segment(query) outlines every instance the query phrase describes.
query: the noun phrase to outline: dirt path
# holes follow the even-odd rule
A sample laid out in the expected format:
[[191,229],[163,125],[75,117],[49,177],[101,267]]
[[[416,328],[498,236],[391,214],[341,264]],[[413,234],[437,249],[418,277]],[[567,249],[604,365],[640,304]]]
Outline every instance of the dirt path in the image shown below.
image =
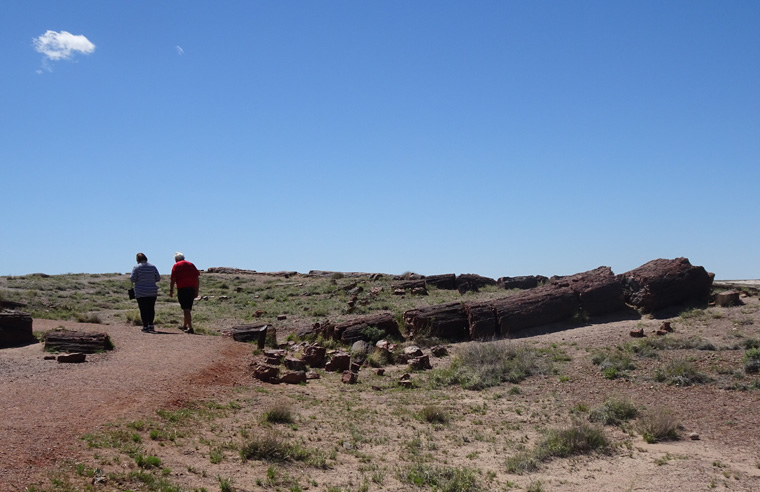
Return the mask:
[[123,325],[91,325],[45,320],[34,320],[34,331],[46,331],[60,326],[86,331],[107,332],[117,348],[110,353],[90,355],[85,364],[60,364],[55,361],[45,361],[41,344],[18,348],[0,350],[0,490],[23,490],[26,485],[44,476],[47,470],[63,460],[75,458],[86,449],[80,435],[92,431],[102,424],[128,417],[133,419],[148,415],[156,410],[191,399],[212,395],[246,379],[245,370],[251,351],[250,346],[233,342],[230,338],[186,335],[175,329],[162,329],[155,335],[141,333],[138,327]]

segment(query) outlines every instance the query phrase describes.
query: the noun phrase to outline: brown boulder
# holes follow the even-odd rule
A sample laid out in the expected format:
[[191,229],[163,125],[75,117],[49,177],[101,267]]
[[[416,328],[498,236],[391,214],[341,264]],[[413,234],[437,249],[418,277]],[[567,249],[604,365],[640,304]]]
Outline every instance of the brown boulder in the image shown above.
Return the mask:
[[68,354],[62,354],[57,356],[57,361],[60,363],[82,363],[86,361],[86,354],[82,353],[70,353]]
[[409,363],[409,367],[414,370],[426,370],[433,369],[428,355],[421,356],[410,359]]
[[356,384],[358,381],[358,374],[347,370],[348,371],[344,371],[341,379],[344,384]]
[[723,307],[727,307],[741,305],[740,294],[738,291],[724,291],[717,294],[715,299],[716,305]]
[[318,345],[308,345],[303,349],[303,353],[301,359],[306,364],[311,367],[319,368],[320,367],[324,367],[326,359],[326,348]]
[[324,370],[334,372],[347,371],[350,367],[350,355],[346,353],[340,352],[333,355],[331,359],[327,362]]
[[279,381],[286,384],[299,384],[307,382],[307,375],[305,371],[289,371],[282,375]]
[[253,377],[262,381],[275,384],[280,382],[279,375],[280,369],[276,367],[260,363],[253,365]]
[[306,372],[306,365],[303,360],[292,357],[286,357],[283,361],[286,368],[292,371],[301,372]]

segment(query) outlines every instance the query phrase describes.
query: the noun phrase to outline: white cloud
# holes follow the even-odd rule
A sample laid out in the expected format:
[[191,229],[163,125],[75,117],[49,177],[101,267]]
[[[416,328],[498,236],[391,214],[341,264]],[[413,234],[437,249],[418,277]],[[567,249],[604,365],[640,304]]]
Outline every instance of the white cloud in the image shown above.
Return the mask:
[[179,55],[183,55],[184,54],[184,50],[181,46],[177,45],[176,48],[176,50]]
[[40,36],[34,39],[34,44],[35,50],[44,55],[46,60],[54,61],[71,59],[76,53],[91,54],[95,49],[95,45],[91,42],[83,35],[74,35],[66,31],[57,32],[49,30]]

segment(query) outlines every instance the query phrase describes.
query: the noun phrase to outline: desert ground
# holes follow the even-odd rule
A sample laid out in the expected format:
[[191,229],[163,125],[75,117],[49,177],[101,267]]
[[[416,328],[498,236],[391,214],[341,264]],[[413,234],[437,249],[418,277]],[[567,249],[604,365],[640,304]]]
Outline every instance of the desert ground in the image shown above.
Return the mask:
[[[297,274],[216,274],[202,276],[202,300],[195,305],[197,335],[186,335],[177,328],[182,312],[163,290],[158,310],[157,334],[145,334],[135,325],[136,309],[125,297],[125,275],[0,277],[0,299],[26,303],[40,338],[49,330],[61,328],[108,333],[116,349],[92,355],[81,365],[46,360],[42,343],[0,350],[0,413],[3,417],[0,451],[0,491],[380,491],[565,491],[760,490],[760,375],[747,367],[748,354],[760,346],[760,302],[755,281],[716,285],[715,289],[744,288],[740,305],[684,307],[646,315],[634,312],[531,329],[510,340],[445,344],[450,355],[431,358],[433,370],[411,372],[407,364],[379,363],[362,366],[357,384],[342,384],[341,374],[317,370],[320,377],[298,385],[264,383],[251,377],[251,363],[261,355],[256,346],[219,336],[236,324],[262,320],[277,329],[277,342],[296,353],[302,345],[294,335],[298,327],[325,318],[341,321],[361,313],[345,311],[346,291],[358,279],[336,276],[328,280]],[[538,368],[524,377],[472,388],[451,379],[452,367],[466,367],[467,356],[494,351],[529,353]],[[424,299],[393,295],[386,283],[359,278],[359,285],[383,287],[375,300],[360,309],[400,312],[420,305],[448,301],[461,294],[432,292]],[[553,453],[550,436],[568,436],[566,431],[591,432],[601,442]],[[418,344],[427,355],[435,341],[399,341],[400,347]],[[491,298],[506,294],[494,288],[464,295]],[[599,418],[620,406],[630,411],[613,419]],[[653,334],[667,320],[674,331],[662,337]],[[397,384],[403,374],[411,374],[412,387]],[[641,328],[647,337],[634,339],[629,333]],[[661,436],[657,426],[668,428]]]

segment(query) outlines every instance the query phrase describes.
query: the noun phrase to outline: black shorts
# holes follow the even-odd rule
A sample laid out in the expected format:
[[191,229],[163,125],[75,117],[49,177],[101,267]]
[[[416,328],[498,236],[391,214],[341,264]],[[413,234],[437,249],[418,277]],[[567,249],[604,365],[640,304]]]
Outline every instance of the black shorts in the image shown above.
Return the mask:
[[180,305],[182,309],[192,309],[194,299],[196,295],[196,291],[195,287],[185,287],[183,288],[179,288],[177,292],[177,297]]

